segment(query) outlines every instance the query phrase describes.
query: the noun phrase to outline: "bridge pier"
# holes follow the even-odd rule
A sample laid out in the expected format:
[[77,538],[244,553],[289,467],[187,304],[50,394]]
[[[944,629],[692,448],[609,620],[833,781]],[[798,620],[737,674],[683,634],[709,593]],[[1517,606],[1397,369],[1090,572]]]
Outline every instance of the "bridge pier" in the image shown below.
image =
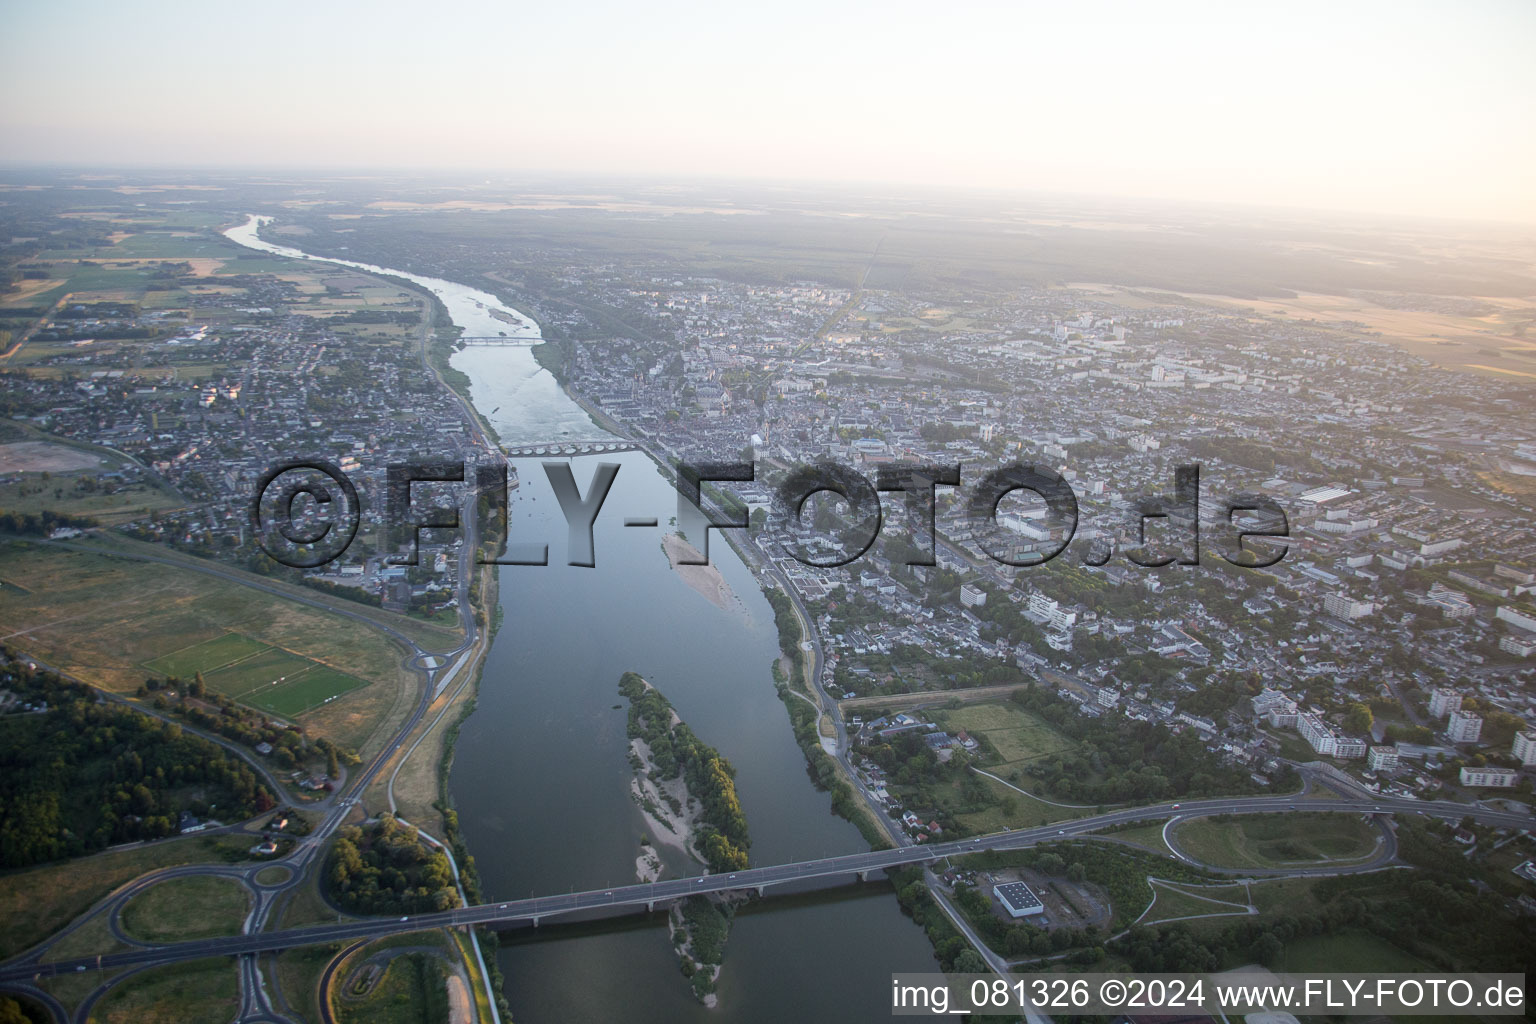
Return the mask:
[[867,882],[869,873],[868,870],[861,870],[857,872],[857,876],[860,882]]
[[648,900],[646,904],[647,910],[649,912],[654,912],[655,908],[655,900]]
[[765,895],[765,885],[760,884],[756,888],[757,895],[761,898]]
[[537,928],[539,925],[540,917],[536,915],[531,918],[533,928]]

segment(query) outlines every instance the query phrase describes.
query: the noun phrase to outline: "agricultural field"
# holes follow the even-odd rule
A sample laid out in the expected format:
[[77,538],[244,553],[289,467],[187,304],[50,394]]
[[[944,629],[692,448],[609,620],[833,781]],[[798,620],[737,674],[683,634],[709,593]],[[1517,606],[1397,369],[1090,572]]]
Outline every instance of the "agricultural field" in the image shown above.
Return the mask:
[[[23,368],[39,376],[62,376],[80,353],[79,345],[89,345],[93,364],[119,367],[123,376],[143,382],[162,380],[195,381],[237,369],[210,363],[198,345],[168,345],[168,340],[182,330],[202,326],[215,328],[238,313],[226,301],[245,293],[237,279],[256,274],[271,275],[296,290],[292,310],[333,320],[333,330],[372,343],[394,344],[417,337],[415,321],[424,306],[419,296],[392,283],[326,265],[297,265],[291,260],[254,253],[218,235],[219,219],[206,214],[161,214],[132,217],[105,211],[79,211],[73,219],[98,227],[101,243],[90,247],[46,250],[26,262],[28,275],[0,294],[0,368]],[[56,315],[69,304],[124,303],[157,316],[158,337],[63,341],[32,337],[38,330],[65,323]],[[406,323],[390,319],[403,313]]]
[[[419,680],[402,665],[404,650],[385,635],[348,618],[241,584],[238,570],[221,577],[174,565],[126,560],[98,553],[11,541],[0,544],[0,640],[86,682],[120,693],[133,693],[149,675],[204,673],[207,684],[275,714],[300,719],[309,731],[368,753],[370,739],[379,744],[413,701]],[[400,617],[400,628],[430,646],[444,646],[447,634]],[[157,552],[152,546],[123,544],[125,550]]]

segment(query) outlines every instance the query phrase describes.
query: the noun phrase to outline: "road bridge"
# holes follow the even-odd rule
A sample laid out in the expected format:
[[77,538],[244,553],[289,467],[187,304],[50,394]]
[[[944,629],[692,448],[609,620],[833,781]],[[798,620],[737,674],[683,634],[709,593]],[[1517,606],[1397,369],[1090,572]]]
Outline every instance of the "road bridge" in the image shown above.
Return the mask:
[[614,453],[640,450],[640,444],[622,439],[602,439],[598,440],[587,440],[535,442],[502,446],[502,450],[508,458],[543,457],[568,457],[580,455]]
[[[1111,826],[1182,817],[1298,811],[1382,815],[1425,814],[1456,823],[1467,817],[1488,825],[1527,829],[1536,824],[1530,816],[1454,802],[1385,798],[1375,800],[1282,796],[1218,798],[1122,809],[1072,821],[968,839],[844,855],[724,873],[470,906],[439,912],[310,926],[136,949],[47,963],[11,962],[0,966],[0,983],[22,983],[57,974],[183,961],[212,956],[252,954],[323,943],[445,927],[532,924],[570,914],[653,910],[692,895],[750,890],[766,896],[774,886],[836,876],[866,878],[875,871],[984,851],[1023,849],[1045,842],[1085,836]],[[1323,865],[1296,873],[1335,874],[1351,870],[1337,865]]]

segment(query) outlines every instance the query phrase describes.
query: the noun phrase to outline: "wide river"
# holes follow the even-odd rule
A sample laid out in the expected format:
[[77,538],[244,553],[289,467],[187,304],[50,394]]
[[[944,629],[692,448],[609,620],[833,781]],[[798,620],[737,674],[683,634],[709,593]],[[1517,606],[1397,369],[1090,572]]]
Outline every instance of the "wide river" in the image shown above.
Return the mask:
[[[717,607],[683,582],[667,563],[659,530],[622,527],[624,517],[656,517],[664,528],[676,511],[676,494],[649,457],[639,452],[571,459],[583,494],[599,460],[622,466],[595,526],[595,569],[566,566],[565,523],[538,460],[520,460],[510,510],[512,539],[549,543],[550,566],[500,568],[501,624],[486,658],[476,710],[461,730],[448,784],[489,900],[590,889],[632,882],[644,823],[630,797],[624,701],[616,692],[620,673],[634,669],[660,688],[698,735],[730,759],[752,836],[752,864],[766,865],[867,849],[855,828],[831,813],[828,796],[813,787],[770,675],[777,647],[772,611],[749,570],[723,540],[710,544],[710,555],[736,594],[726,609]],[[727,944],[717,1009],[702,1008],[681,976],[663,913],[503,933],[501,964],[517,1024],[565,1022],[838,1022],[888,1017],[890,973],[937,969],[926,937],[900,910],[887,884],[833,887],[760,901],[739,913]],[[606,437],[522,347],[466,347],[451,362],[470,378],[472,401],[507,443]],[[494,296],[456,283],[362,263],[326,258],[330,262],[404,278],[433,291],[468,336],[538,337],[538,325]],[[257,238],[258,218],[226,233],[236,243],[302,260],[316,257]]]

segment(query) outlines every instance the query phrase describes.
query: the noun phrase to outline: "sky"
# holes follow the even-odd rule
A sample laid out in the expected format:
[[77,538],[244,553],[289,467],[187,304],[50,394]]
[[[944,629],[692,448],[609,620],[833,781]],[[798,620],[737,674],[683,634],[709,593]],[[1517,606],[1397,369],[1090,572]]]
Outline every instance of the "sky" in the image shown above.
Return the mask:
[[184,167],[406,169],[877,183],[1228,202],[1536,224],[1536,2],[1526,0],[1203,2],[922,2],[625,3],[267,2],[254,4],[0,0],[0,163]]

